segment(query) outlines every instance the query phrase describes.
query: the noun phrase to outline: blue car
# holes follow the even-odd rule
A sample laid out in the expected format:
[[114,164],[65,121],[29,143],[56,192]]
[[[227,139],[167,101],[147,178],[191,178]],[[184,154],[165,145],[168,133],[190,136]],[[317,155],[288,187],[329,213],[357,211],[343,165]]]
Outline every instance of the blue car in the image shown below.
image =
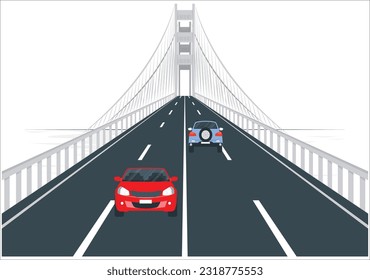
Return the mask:
[[201,147],[202,146],[212,146],[217,147],[217,152],[222,152],[223,138],[223,128],[219,127],[215,121],[198,121],[194,123],[193,127],[188,128],[189,132],[189,142],[188,140],[189,148],[189,152],[194,152],[194,147],[197,146]]

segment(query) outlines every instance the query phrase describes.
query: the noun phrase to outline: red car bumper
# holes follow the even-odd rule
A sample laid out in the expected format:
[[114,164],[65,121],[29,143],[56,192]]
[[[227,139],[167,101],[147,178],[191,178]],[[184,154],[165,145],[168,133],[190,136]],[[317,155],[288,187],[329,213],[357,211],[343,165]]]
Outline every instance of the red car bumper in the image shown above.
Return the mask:
[[116,209],[120,212],[141,211],[154,211],[167,212],[171,212],[175,211],[177,204],[177,193],[168,196],[150,197],[146,197],[124,196],[116,194],[115,197],[115,205]]

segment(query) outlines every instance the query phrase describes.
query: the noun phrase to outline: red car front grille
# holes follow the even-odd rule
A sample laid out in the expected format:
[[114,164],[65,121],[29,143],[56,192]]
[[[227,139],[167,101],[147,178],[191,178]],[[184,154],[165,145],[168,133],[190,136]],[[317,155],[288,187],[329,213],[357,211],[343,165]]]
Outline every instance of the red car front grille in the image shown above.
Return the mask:
[[159,206],[159,202],[157,203],[147,204],[143,204],[132,202],[134,203],[132,203],[135,208],[155,208]]

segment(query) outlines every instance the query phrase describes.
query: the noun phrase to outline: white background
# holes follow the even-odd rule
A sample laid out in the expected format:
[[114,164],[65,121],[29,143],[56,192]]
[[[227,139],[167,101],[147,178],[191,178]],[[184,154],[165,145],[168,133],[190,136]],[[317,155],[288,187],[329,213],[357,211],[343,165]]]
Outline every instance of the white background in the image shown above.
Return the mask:
[[[369,2],[273,1],[249,2],[198,2],[196,6],[205,29],[216,51],[229,71],[249,96],[282,128],[335,128],[344,129],[344,140],[340,143],[331,142],[318,147],[326,151],[368,170],[369,110]],[[26,129],[49,128],[87,128],[116,101],[136,77],[151,55],[164,31],[173,8],[174,2],[85,2],[41,2],[2,2],[1,26],[1,61],[2,79],[1,90],[2,159],[3,167],[7,168],[45,150],[45,147],[28,148]],[[191,2],[179,3],[179,8],[191,8]]]
[[[333,145],[322,148],[368,170],[369,122],[369,2],[323,1],[275,2],[265,1],[260,2],[197,2],[196,6],[204,27],[216,51],[229,71],[244,90],[269,116],[283,128],[339,128],[345,130],[345,140],[340,147]],[[8,167],[32,156],[37,151],[27,149],[27,129],[42,128],[87,128],[118,98],[136,77],[153,52],[163,32],[173,8],[173,2],[61,2],[5,2],[1,1],[1,166]],[[352,267],[353,273],[362,272],[362,276],[369,274],[362,262],[320,262],[262,262],[271,267],[267,280],[275,273],[290,280],[289,270],[282,270],[285,266],[306,268],[302,274],[313,277],[317,268],[331,278],[347,279]],[[90,270],[77,266],[78,273],[85,273],[94,279],[104,279],[105,264]],[[19,262],[6,262],[6,269],[1,272],[8,279],[14,279],[9,274],[11,270],[17,268]],[[28,276],[28,269],[37,268],[44,262],[34,266],[27,262],[22,263],[27,269],[17,271],[22,276]],[[189,3],[179,3],[179,8],[192,8]],[[61,262],[64,266],[76,267],[75,263]],[[306,270],[311,263],[314,270]],[[364,279],[357,275],[355,279]]]

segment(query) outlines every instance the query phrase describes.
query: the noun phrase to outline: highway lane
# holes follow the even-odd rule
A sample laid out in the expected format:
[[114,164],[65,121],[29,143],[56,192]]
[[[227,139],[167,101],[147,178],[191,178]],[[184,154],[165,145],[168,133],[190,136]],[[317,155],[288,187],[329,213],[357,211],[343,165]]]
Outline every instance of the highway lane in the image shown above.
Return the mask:
[[232,160],[228,161],[222,154],[217,154],[215,148],[195,148],[194,154],[188,154],[188,201],[193,206],[189,208],[189,256],[263,256],[286,255],[272,230],[266,229],[267,225],[254,201],[259,200],[293,251],[298,256],[367,256],[367,239],[368,229],[350,216],[289,170],[204,106],[198,100],[191,98],[188,103],[194,102],[195,106],[188,106],[188,127],[196,120],[203,119],[216,120],[224,129],[224,144],[227,151]]
[[[177,148],[179,144],[182,148],[182,127],[177,128],[171,123],[181,123],[183,117],[181,113],[182,107],[174,105],[176,100],[173,100],[136,129],[65,182],[43,199],[5,227],[3,231],[3,256],[73,256],[98,218],[110,200],[114,199],[114,190],[117,183],[112,180],[114,176],[122,174],[125,168],[133,166],[151,165],[153,166],[168,165],[163,167],[167,168],[171,175],[178,175],[180,180],[176,185],[179,190],[179,202],[182,197],[181,189],[182,167],[182,162],[176,158],[182,150]],[[108,244],[116,244],[117,251],[108,253],[94,243],[89,253],[99,255],[104,254],[111,255],[118,254],[122,255],[129,254],[135,255],[134,251],[126,247],[124,251],[120,251],[120,244],[124,244],[124,236],[128,244],[135,245],[136,254],[145,255],[181,255],[181,205],[180,203],[179,215],[170,220],[166,213],[149,213],[149,215],[134,215],[139,213],[129,214],[122,219],[114,219],[113,230],[117,230],[117,240],[108,240]],[[142,162],[137,161],[140,155],[149,143],[153,144]],[[174,131],[163,140],[164,130],[166,126]],[[154,145],[164,141],[165,150],[159,148]],[[174,159],[165,161],[160,159],[165,156],[173,156]],[[132,238],[144,237],[136,242],[132,242]],[[158,158],[153,157],[152,161],[145,161],[158,153]],[[159,128],[163,121],[167,122],[165,127]],[[113,207],[109,214],[109,218],[113,218]],[[171,116],[167,115],[170,110],[174,110]],[[149,228],[153,230],[152,234],[148,234]],[[103,234],[97,237],[98,241]],[[136,227],[139,223],[140,227]]]
[[[224,130],[224,147],[231,159],[227,159],[223,153],[217,153],[217,148],[207,146],[194,148],[194,153],[188,153],[187,161],[188,177],[188,202],[189,238],[189,256],[285,256],[284,252],[280,245],[267,225],[263,220],[253,202],[253,189],[249,185],[250,179],[246,177],[246,171],[252,163],[249,157],[240,162],[237,158],[237,154],[241,152],[237,148],[242,146],[246,141],[238,136],[229,125],[225,123],[194,99],[190,98],[188,102],[187,119],[187,127],[192,127],[194,122],[198,120],[215,120]],[[235,143],[231,142],[231,138],[236,138]],[[233,143],[237,146],[232,147]]]
[[[137,135],[152,145],[140,162],[139,161],[131,163],[133,166],[152,167],[165,167],[171,176],[178,176],[178,180],[175,184],[178,191],[178,212],[176,218],[170,217],[165,213],[157,212],[130,212],[125,214],[124,217],[115,217],[112,212],[105,221],[86,252],[84,256],[181,256],[182,232],[182,176],[183,170],[182,159],[183,137],[183,103],[184,98],[171,101],[172,105],[164,111],[162,118],[155,122],[151,122],[150,125],[143,134]],[[144,150],[146,143],[140,147]]]

